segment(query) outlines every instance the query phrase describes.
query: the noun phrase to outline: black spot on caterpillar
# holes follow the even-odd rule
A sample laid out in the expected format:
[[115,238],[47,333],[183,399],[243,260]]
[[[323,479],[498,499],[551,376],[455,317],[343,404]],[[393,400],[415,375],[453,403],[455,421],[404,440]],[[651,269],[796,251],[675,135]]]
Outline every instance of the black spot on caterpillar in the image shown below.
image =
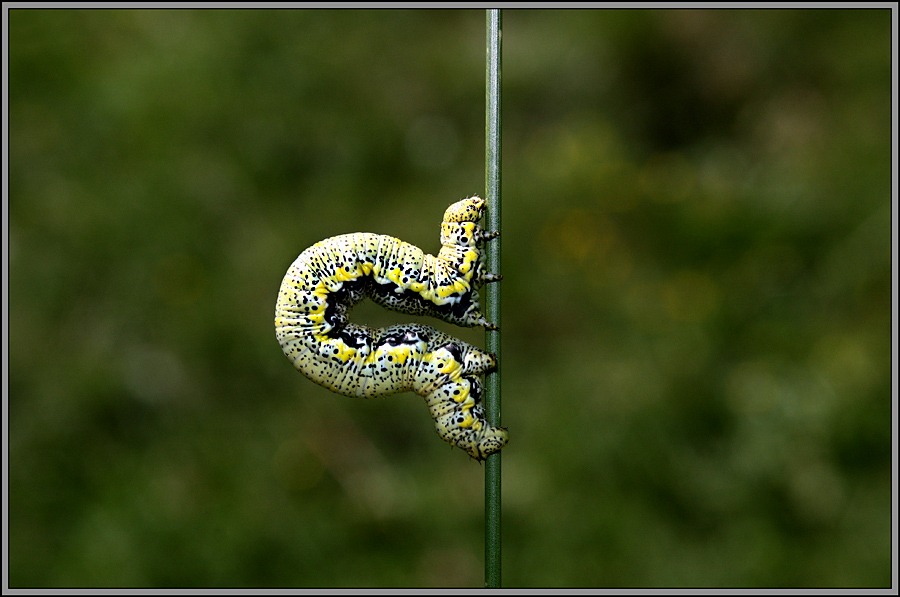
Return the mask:
[[493,426],[484,419],[481,376],[497,367],[496,356],[423,324],[404,324],[376,329],[348,322],[349,309],[366,297],[389,309],[407,314],[426,315],[465,327],[495,328],[480,311],[478,290],[484,283],[499,281],[501,276],[487,272],[481,249],[485,242],[500,234],[484,232],[478,223],[484,212],[485,200],[474,196],[455,203],[446,210],[441,227],[441,246],[438,256],[427,255],[419,248],[390,236],[367,233],[346,234],[325,239],[303,251],[288,269],[280,288],[275,311],[276,336],[287,358],[310,380],[342,395],[368,398],[412,391],[425,398],[439,435],[478,461],[499,450],[508,442],[508,430]]

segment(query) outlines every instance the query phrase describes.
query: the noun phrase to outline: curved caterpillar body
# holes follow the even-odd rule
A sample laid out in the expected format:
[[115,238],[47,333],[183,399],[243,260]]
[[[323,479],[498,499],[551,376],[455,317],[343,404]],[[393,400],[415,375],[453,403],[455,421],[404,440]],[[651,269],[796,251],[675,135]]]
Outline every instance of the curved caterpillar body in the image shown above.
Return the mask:
[[477,222],[481,219],[486,202],[477,196],[454,203],[446,210],[441,227],[441,249],[437,256],[427,255],[421,249],[393,237],[368,233],[345,234],[324,240],[303,251],[289,268],[280,287],[275,314],[276,336],[286,356],[307,378],[339,394],[369,398],[412,390],[425,398],[440,436],[478,461],[501,449],[508,441],[507,430],[490,425],[483,416],[481,376],[497,367],[496,356],[424,324],[403,324],[377,329],[348,322],[349,310],[366,296],[389,309],[414,315],[427,315],[462,326],[496,329],[480,311],[478,290],[484,283],[498,281],[500,276],[486,271],[481,250],[484,243],[500,234],[484,232]]

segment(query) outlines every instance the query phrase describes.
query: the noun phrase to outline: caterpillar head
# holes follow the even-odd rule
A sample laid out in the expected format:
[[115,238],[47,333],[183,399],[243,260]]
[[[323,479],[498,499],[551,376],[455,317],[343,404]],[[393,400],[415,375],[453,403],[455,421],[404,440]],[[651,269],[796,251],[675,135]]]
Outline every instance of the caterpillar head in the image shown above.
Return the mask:
[[448,207],[443,218],[443,222],[476,222],[480,220],[483,214],[485,204],[485,200],[475,196],[473,196],[457,202]]

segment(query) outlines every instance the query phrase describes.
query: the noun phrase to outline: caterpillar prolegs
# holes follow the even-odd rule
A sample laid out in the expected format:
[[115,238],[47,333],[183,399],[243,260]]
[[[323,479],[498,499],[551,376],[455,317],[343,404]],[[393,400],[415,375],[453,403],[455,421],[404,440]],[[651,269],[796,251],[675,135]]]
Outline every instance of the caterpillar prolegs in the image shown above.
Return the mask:
[[366,297],[389,309],[408,314],[427,315],[465,327],[495,328],[480,311],[478,290],[484,283],[500,281],[500,276],[486,271],[481,249],[485,242],[500,235],[483,231],[479,224],[486,202],[475,195],[453,204],[446,210],[441,226],[441,246],[438,256],[427,255],[419,248],[390,236],[367,233],[346,234],[326,239],[304,250],[291,265],[282,281],[275,310],[276,336],[286,356],[308,379],[340,394],[367,398],[411,391],[424,396],[439,435],[478,461],[499,450],[508,442],[508,430],[491,425],[484,417],[481,376],[497,367],[496,356],[423,324],[403,324],[377,329],[348,322],[349,309]]

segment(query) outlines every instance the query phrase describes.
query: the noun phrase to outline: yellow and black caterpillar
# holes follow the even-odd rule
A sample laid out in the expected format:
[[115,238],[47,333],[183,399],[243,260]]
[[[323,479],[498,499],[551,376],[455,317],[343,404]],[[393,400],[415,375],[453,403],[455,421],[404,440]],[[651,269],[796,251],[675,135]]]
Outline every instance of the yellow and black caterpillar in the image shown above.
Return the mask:
[[493,426],[484,419],[481,376],[497,367],[496,356],[423,324],[404,324],[375,329],[347,321],[350,308],[366,297],[389,309],[414,315],[427,315],[462,326],[496,329],[480,311],[478,290],[484,283],[498,281],[502,277],[486,271],[481,249],[484,243],[500,234],[484,232],[478,223],[484,212],[485,200],[474,196],[455,203],[446,210],[441,227],[441,246],[438,256],[427,255],[419,248],[390,236],[367,233],[346,234],[323,240],[303,251],[291,265],[282,281],[275,310],[276,336],[286,356],[307,378],[339,394],[368,398],[412,391],[424,397],[441,437],[479,461],[499,450],[508,442],[508,430]]

